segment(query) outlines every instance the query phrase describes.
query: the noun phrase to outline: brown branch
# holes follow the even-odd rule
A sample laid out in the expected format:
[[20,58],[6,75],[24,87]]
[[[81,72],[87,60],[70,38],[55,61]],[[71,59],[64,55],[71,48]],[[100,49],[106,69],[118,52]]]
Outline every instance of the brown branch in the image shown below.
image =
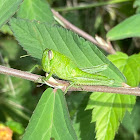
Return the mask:
[[[69,91],[85,91],[96,92],[94,91],[98,92],[102,92],[115,93],[122,94],[133,95],[140,96],[140,88],[132,88],[120,87],[116,87],[100,86],[82,86],[78,87],[73,87],[69,88]],[[43,84],[47,83],[43,81],[43,76],[38,75],[27,72],[26,72],[19,70],[14,69],[3,66],[0,65],[0,73],[21,78],[35,82],[40,83],[45,83]],[[47,82],[49,84],[53,86],[53,87],[57,87],[58,89],[59,85],[61,85],[60,88],[64,91],[69,85],[69,83],[65,81],[61,80],[58,80],[54,79],[59,83],[53,82],[55,81],[50,78]]]
[[[60,15],[59,13],[52,9],[52,12],[56,18],[57,18],[64,24],[67,29],[70,29],[86,39],[90,41],[102,49],[111,54],[115,54],[115,51],[110,42],[108,43],[109,42],[102,39],[102,42],[99,42],[90,35],[77,27],[72,24],[67,20]],[[104,45],[103,43],[104,41]]]
[[34,82],[38,81],[39,82],[37,83],[42,83],[42,81],[39,81],[37,80],[41,78],[41,76],[27,72],[21,71],[22,70],[18,70],[11,68],[10,68],[3,66],[0,65],[0,73],[3,74],[4,74],[17,77],[24,79],[26,79]]
[[45,78],[45,77],[38,75],[23,71],[14,69],[12,68],[10,68],[0,65],[0,73],[3,74],[12,76],[17,77],[28,80],[38,83],[39,83],[47,84],[48,82],[48,85],[52,85],[50,86],[55,87],[57,86],[57,83],[52,80],[50,80],[51,78],[48,80],[47,83],[46,82],[44,82],[43,78]]

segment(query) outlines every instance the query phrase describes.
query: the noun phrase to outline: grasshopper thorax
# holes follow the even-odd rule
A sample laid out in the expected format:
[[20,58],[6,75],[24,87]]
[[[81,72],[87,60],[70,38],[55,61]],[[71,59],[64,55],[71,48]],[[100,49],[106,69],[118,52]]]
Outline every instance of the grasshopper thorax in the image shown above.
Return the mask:
[[42,66],[44,71],[46,72],[50,72],[50,67],[51,69],[50,62],[52,60],[53,56],[53,52],[51,50],[47,49],[45,49],[44,53],[43,51],[42,62]]

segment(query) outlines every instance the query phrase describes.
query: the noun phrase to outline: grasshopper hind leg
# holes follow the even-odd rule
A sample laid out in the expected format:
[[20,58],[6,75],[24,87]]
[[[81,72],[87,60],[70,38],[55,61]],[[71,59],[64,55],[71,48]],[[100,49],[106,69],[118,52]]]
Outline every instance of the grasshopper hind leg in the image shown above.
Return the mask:
[[106,86],[113,85],[114,84],[114,80],[112,79],[105,79],[107,80],[103,79],[95,79],[97,78],[93,79],[95,78],[80,77],[74,77],[73,82],[74,80],[74,85],[80,85],[78,86],[83,85],[90,85],[88,86],[93,85],[101,85]]
[[69,86],[68,86],[64,92],[65,95],[68,91],[69,89],[69,88],[73,87],[78,88],[80,87],[81,88],[83,87],[80,85],[76,85],[76,83],[74,82],[70,82]]

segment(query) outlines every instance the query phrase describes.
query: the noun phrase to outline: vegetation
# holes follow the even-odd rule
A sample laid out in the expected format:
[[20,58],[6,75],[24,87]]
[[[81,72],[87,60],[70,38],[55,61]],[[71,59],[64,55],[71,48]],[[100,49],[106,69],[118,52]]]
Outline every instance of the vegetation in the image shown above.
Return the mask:
[[[93,0],[58,0],[23,0],[0,0],[0,77],[0,140],[10,139],[17,140],[21,139],[24,140],[86,140],[140,140],[140,126],[139,122],[140,114],[140,89],[138,88],[140,81],[140,30],[140,0],[111,0],[109,1],[97,0],[93,4]],[[55,76],[51,77],[48,81],[43,81],[45,74],[41,67],[34,69],[31,75],[29,72],[36,64],[41,66],[41,62],[43,51],[47,48],[59,52],[68,57],[81,69],[107,64],[107,68],[99,73],[115,81],[115,85],[109,87],[100,85],[92,86],[86,85],[78,87],[73,86],[69,87],[68,92],[64,95],[64,91],[68,88],[69,84],[65,79],[60,79]],[[121,88],[119,83],[123,83]]]

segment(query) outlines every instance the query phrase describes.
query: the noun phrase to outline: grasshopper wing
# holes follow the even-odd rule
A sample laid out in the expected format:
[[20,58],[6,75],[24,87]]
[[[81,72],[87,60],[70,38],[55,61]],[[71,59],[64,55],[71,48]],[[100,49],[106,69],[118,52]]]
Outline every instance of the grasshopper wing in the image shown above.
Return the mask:
[[108,65],[106,64],[102,64],[100,65],[94,66],[90,68],[86,68],[82,69],[81,70],[88,73],[93,74],[101,72],[107,69]]

